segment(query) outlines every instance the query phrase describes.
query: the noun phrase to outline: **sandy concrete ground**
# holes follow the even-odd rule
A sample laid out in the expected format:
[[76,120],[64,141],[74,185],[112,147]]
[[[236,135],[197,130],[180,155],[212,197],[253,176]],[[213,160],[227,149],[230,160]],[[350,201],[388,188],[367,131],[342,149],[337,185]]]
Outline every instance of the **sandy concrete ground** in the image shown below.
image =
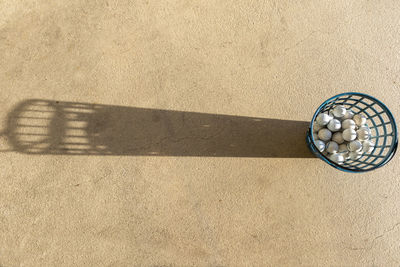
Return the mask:
[[[25,114],[25,125],[36,125],[42,132],[31,138],[35,144],[31,151],[12,144],[12,137],[3,135],[0,144],[0,266],[339,266],[398,266],[400,262],[399,156],[383,168],[363,175],[344,174],[311,157],[304,148],[302,130],[322,100],[341,92],[358,91],[373,95],[388,105],[395,117],[400,118],[400,62],[400,6],[397,1],[239,1],[187,0],[165,1],[4,0],[0,2],[0,120],[2,130],[6,129],[11,115],[17,116],[33,107],[46,109],[34,115]],[[69,127],[90,145],[71,142],[75,150],[58,148],[57,153],[44,149],[48,145],[55,147],[67,132],[63,127]],[[45,112],[61,117],[50,125],[39,123],[46,120]],[[263,139],[263,133],[272,130],[282,138]]]

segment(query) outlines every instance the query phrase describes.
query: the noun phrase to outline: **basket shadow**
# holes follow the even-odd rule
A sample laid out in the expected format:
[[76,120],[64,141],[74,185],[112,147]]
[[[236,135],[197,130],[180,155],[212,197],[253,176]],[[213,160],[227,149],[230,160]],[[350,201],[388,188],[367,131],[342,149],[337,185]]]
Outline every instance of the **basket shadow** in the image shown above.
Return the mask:
[[8,114],[6,134],[13,151],[30,154],[77,155],[175,156],[216,157],[250,157],[283,158],[310,158],[314,157],[308,148],[305,142],[306,133],[309,126],[309,122],[287,120],[258,118],[177,111],[70,102],[30,99],[20,103]]

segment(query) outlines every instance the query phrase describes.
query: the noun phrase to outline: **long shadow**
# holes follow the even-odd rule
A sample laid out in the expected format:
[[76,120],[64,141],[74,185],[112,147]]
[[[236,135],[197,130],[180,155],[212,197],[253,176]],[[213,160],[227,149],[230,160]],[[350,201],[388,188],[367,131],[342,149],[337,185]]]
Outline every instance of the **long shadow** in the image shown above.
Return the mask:
[[30,99],[20,103],[8,114],[7,125],[4,133],[14,151],[31,154],[81,155],[174,156],[219,157],[264,157],[287,158],[310,158],[314,157],[307,148],[305,141],[305,136],[309,126],[309,122],[222,115],[177,111],[152,109],[70,102]]

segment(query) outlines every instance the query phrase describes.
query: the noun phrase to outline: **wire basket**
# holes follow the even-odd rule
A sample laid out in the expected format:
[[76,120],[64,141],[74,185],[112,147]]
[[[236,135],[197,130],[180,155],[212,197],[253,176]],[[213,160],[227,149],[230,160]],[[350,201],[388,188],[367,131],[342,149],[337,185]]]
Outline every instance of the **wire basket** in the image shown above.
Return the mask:
[[[320,158],[332,166],[340,170],[348,172],[363,172],[370,171],[383,166],[391,160],[395,154],[397,149],[398,143],[397,129],[394,117],[390,111],[382,102],[371,96],[360,93],[351,92],[340,94],[330,98],[323,103],[316,111],[312,119],[307,135],[306,140],[309,147],[313,154]],[[319,138],[312,131],[316,117],[321,113],[328,112],[338,105],[343,105],[347,110],[351,110],[356,114],[364,114],[367,118],[367,124],[371,130],[371,140],[376,144],[371,153],[364,153],[359,159],[355,160],[348,159],[344,163],[340,164],[334,162],[318,150],[313,141]]]

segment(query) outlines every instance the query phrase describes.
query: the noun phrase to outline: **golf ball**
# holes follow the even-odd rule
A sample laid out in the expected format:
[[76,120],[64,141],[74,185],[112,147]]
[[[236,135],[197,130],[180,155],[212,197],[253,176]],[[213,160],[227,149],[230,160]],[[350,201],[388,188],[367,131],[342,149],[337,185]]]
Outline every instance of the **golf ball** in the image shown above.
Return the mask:
[[358,130],[357,131],[357,138],[362,141],[368,140],[370,137],[370,131],[366,128],[362,127]]
[[319,125],[323,126],[327,125],[332,118],[331,116],[325,113],[321,113],[317,116],[316,121]]
[[338,106],[337,106],[333,109],[333,113],[336,118],[343,118],[341,117],[345,116],[346,112],[346,108],[344,106],[340,105]]
[[340,121],[336,119],[331,119],[333,120],[330,120],[327,126],[328,129],[333,132],[339,131],[341,127],[341,125]]
[[342,133],[343,139],[346,141],[352,141],[356,139],[357,135],[356,131],[354,129],[348,128],[350,129],[345,129]]
[[364,123],[365,125],[367,121],[367,117],[363,114],[356,114],[355,116],[354,114],[353,120],[355,121],[356,125],[360,127],[364,125]]
[[330,140],[332,136],[331,130],[330,132],[328,129],[324,128],[322,129],[318,132],[318,136],[320,140],[325,141],[325,142]]
[[362,154],[363,153],[357,152],[353,151],[355,152],[349,152],[349,158],[352,160],[357,160],[357,159],[361,158]]
[[343,155],[339,153],[333,153],[335,154],[331,154],[329,157],[329,159],[336,163],[341,164],[343,163],[345,159]]
[[338,153],[344,153],[348,152],[347,144],[340,144],[339,147]]
[[361,151],[362,147],[363,147],[360,141],[356,140],[354,140],[347,144],[348,149],[350,152]]
[[348,128],[354,129],[356,128],[356,124],[355,124],[354,120],[350,119],[345,119],[342,123],[342,128],[345,129],[350,129]]
[[332,137],[332,141],[336,142],[338,144],[342,144],[344,141],[342,134],[342,132],[335,132]]
[[318,132],[319,130],[323,128],[324,127],[318,124],[319,123],[314,123],[313,126],[313,130],[314,132]]
[[375,146],[374,142],[367,140],[369,141],[364,141],[362,145],[363,145],[362,150],[365,153],[371,153],[373,150]]
[[325,149],[325,143],[321,140],[317,140],[314,142],[317,148],[320,152],[323,152]]
[[354,115],[354,112],[350,110],[347,110],[345,115],[343,117],[344,120],[348,119],[352,119]]
[[335,142],[333,141],[331,141],[327,143],[326,146],[326,151],[330,153],[337,153],[339,149],[339,145]]

